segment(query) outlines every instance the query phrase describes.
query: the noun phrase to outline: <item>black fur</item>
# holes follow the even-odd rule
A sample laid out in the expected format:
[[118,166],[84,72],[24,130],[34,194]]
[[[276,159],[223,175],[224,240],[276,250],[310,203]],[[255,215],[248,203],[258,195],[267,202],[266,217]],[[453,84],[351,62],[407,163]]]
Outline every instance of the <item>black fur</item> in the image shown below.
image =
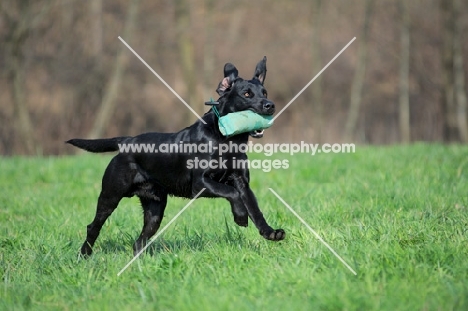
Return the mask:
[[82,139],[72,139],[65,142],[75,146],[90,152],[97,153],[119,151],[119,145],[117,144],[123,143],[132,137],[114,137],[116,138],[104,139],[96,139],[92,140]]
[[[249,216],[264,238],[276,241],[284,239],[286,233],[281,229],[274,229],[269,226],[258,206],[257,200],[249,185],[249,168],[234,168],[232,164],[234,158],[241,160],[247,159],[247,154],[240,152],[227,153],[220,156],[217,150],[210,154],[206,153],[119,153],[111,161],[105,171],[102,182],[102,189],[98,200],[96,216],[87,229],[87,237],[81,249],[82,255],[89,255],[104,223],[115,209],[123,197],[131,197],[135,195],[139,197],[144,211],[144,224],[141,234],[133,246],[134,254],[138,253],[159,228],[163,217],[168,195],[189,198],[193,198],[202,188],[206,188],[200,196],[214,198],[218,197],[227,199],[230,203],[235,222],[240,226],[247,226]],[[249,135],[259,138],[264,134],[258,131],[240,134],[229,138],[222,136],[218,128],[217,116],[210,110],[203,116],[204,124],[199,120],[192,125],[176,133],[147,133],[132,137],[121,137],[91,140],[81,139],[72,139],[66,142],[82,149],[93,152],[119,151],[119,144],[172,144],[188,143],[205,144],[211,142],[213,147],[231,142],[239,145],[247,142]],[[235,66],[229,63],[224,66],[224,79],[220,82],[217,91],[220,96],[218,109],[221,116],[233,112],[249,110],[266,115],[272,115],[275,110],[274,104],[266,96],[266,91],[263,85],[266,73],[266,57],[257,64],[254,76],[251,80],[245,80],[239,77]],[[189,169],[186,164],[197,157],[200,160],[218,160],[225,161],[226,168]]]

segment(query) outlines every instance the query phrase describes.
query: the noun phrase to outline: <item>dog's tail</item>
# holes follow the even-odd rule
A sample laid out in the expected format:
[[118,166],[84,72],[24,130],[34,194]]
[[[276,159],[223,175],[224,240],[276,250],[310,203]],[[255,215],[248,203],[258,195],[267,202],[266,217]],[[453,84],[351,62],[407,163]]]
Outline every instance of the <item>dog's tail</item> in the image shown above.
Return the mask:
[[97,153],[106,152],[119,151],[119,145],[131,137],[114,137],[116,138],[102,139],[72,139],[65,142],[74,146],[85,150],[90,152]]

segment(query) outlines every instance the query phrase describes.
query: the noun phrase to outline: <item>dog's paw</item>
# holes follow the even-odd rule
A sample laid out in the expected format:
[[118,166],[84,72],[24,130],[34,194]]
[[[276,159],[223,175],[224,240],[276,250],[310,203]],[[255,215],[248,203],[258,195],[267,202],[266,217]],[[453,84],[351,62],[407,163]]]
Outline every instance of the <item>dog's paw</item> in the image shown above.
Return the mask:
[[85,258],[90,257],[92,253],[92,249],[90,245],[86,242],[85,242],[81,248],[81,255]]
[[265,239],[273,241],[279,241],[284,239],[286,235],[285,231],[282,229],[271,229],[271,231],[262,233],[262,235]]

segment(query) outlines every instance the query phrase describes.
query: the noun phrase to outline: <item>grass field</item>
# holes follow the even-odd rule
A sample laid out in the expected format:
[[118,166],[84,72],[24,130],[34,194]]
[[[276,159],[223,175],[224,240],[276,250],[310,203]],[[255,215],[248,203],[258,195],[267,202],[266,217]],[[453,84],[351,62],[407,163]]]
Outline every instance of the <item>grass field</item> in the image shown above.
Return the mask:
[[[288,234],[284,241],[276,243],[263,240],[253,226],[239,228],[233,222],[228,202],[221,200],[199,199],[152,245],[149,252],[132,265],[118,278],[118,273],[132,257],[131,246],[142,227],[142,214],[137,198],[124,199],[104,227],[94,249],[94,255],[88,260],[80,259],[77,254],[85,235],[85,227],[93,219],[102,174],[110,156],[89,155],[55,158],[0,158],[0,268],[0,310],[320,310],[468,310],[468,147],[417,144],[410,146],[382,147],[357,147],[356,154],[320,155],[297,155],[289,157],[290,169],[267,172],[252,170],[252,187],[271,226],[284,228]],[[357,272],[356,277],[325,248],[267,188],[272,188],[310,224]],[[169,202],[163,226],[186,204],[187,200],[172,198]],[[287,158],[280,154],[274,158]]]

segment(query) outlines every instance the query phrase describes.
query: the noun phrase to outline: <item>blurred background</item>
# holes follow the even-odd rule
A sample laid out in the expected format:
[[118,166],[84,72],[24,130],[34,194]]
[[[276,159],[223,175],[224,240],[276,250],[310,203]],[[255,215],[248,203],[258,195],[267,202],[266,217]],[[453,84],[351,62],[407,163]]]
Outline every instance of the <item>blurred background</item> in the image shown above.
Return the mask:
[[266,54],[268,71],[265,84],[279,111],[354,37],[358,38],[275,122],[274,126],[266,131],[263,142],[294,142],[303,140],[312,143],[354,142],[361,144],[390,144],[428,141],[464,143],[468,141],[466,78],[468,66],[468,2],[461,0],[353,0],[221,1],[207,0],[1,0],[0,8],[0,154],[50,155],[73,153],[74,149],[63,142],[71,138],[125,136],[150,131],[177,131],[196,121],[195,116],[118,40],[119,35],[201,115],[207,110],[203,102],[217,96],[215,90],[222,76],[225,62],[234,62],[243,78],[252,78],[256,63]]

